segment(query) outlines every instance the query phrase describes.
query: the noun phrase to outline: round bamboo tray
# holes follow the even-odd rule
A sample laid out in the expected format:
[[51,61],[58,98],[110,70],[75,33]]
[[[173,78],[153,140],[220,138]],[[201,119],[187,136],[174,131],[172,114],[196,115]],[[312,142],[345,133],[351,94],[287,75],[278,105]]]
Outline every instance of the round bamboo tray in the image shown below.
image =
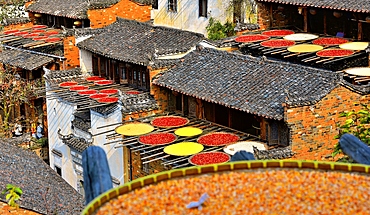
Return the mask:
[[203,133],[203,130],[199,128],[188,126],[190,127],[185,127],[176,129],[174,133],[179,136],[186,137],[190,137],[199,135]]
[[[177,136],[174,134],[166,132],[159,132],[157,133],[152,133],[140,136],[138,139],[138,142],[141,144],[145,145],[154,146],[167,145],[172,143],[176,141],[177,140]],[[152,144],[150,143],[146,143],[139,140],[142,138],[143,138],[151,136],[162,135],[162,134],[171,135],[174,139],[172,141],[159,143]]]
[[[156,127],[163,128],[172,128],[181,127],[187,125],[189,123],[189,119],[179,116],[160,116],[155,118],[150,122],[151,124],[152,125]],[[179,119],[184,121],[184,123],[177,125],[160,125],[156,124],[156,120],[166,120],[166,119],[170,120],[171,119]]]
[[[218,164],[225,163],[230,161],[231,157],[229,154],[222,152],[202,152],[195,154],[188,158],[188,162],[193,165],[196,166],[201,166],[213,164]],[[217,160],[218,159],[214,159],[211,157],[206,157],[211,155],[218,156],[223,156],[228,159],[225,160],[220,162],[219,160],[217,163]],[[201,157],[203,156],[202,160],[205,162],[208,162],[208,164],[201,164],[194,162],[194,159],[198,158],[196,157]]]
[[154,127],[147,123],[126,123],[126,124],[116,127],[115,130],[116,133],[119,134],[126,136],[138,136],[150,133],[151,132],[154,130]]
[[182,142],[173,144],[167,146],[163,149],[164,153],[175,156],[187,156],[195,154],[201,152],[204,148],[204,146],[198,143],[194,142]]
[[[186,168],[178,169],[162,172],[137,179],[107,191],[97,197],[86,206],[80,215],[94,215],[103,205],[111,200],[115,199],[119,196],[144,188],[150,185],[155,187],[159,182],[163,182],[167,183],[171,180],[179,180],[189,178],[197,178],[216,173],[221,176],[223,173],[230,174],[240,172],[248,172],[269,171],[287,170],[288,171],[310,171],[314,173],[345,173],[350,179],[354,180],[355,176],[359,176],[370,177],[370,166],[358,164],[351,164],[331,162],[303,161],[283,160],[267,160],[265,161],[250,161],[232,162],[215,165],[197,166]],[[306,184],[305,190],[309,191],[315,188]],[[248,202],[241,202],[241,207]],[[366,203],[368,199],[363,199],[363,203]],[[332,188],[329,184],[326,189],[330,189]],[[330,207],[338,207],[334,205],[327,205]],[[255,184],[258,188],[261,184]],[[322,198],[328,198],[328,196],[322,196]],[[153,207],[157,207],[159,205],[153,205]],[[308,180],[315,180],[312,178]],[[189,190],[192,192],[196,190]],[[267,180],[266,183],[270,183]]]
[[[210,132],[212,133],[205,134],[197,138],[197,142],[205,146],[223,146],[237,142],[240,138],[238,135],[232,133],[224,132]],[[220,135],[228,135],[230,137],[234,137],[236,138],[235,141],[231,141],[218,143],[213,144],[213,143],[201,141],[205,138],[208,138],[210,136],[215,136],[212,140],[220,140],[220,137],[216,138],[216,137]]]

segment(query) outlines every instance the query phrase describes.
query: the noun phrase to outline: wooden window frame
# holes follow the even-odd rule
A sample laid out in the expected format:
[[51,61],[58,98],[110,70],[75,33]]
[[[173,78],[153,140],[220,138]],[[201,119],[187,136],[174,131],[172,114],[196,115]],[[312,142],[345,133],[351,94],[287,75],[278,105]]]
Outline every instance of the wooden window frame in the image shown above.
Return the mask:
[[168,0],[168,11],[173,12],[177,12],[177,0]]
[[158,0],[153,0],[152,9],[158,9]]
[[199,17],[207,17],[208,5],[208,0],[199,0]]

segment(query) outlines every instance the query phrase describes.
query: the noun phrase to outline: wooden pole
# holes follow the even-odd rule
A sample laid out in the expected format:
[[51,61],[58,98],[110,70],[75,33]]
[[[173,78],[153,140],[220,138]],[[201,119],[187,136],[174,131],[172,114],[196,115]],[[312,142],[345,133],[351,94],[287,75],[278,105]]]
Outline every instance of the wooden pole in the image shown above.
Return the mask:
[[[357,34],[358,40],[362,40],[363,29],[362,28],[362,22],[358,21],[358,36]],[[357,20],[361,20],[361,15],[359,14],[358,13]]]
[[308,18],[307,7],[304,7],[303,10],[304,24],[304,32],[308,32]]
[[327,32],[327,22],[326,19],[327,21],[326,17],[327,19],[326,15],[326,11],[324,9],[323,16],[323,32],[326,36]]
[[270,14],[269,12],[270,16],[270,24],[269,28],[271,28],[273,25],[273,8],[271,3],[270,5]]

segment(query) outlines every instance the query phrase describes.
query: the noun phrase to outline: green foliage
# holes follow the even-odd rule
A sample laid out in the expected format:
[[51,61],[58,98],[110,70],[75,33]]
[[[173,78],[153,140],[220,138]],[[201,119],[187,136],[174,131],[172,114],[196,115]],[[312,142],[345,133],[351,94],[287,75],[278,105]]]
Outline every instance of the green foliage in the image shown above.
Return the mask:
[[22,189],[16,186],[11,184],[7,184],[5,189],[2,192],[3,195],[6,194],[6,199],[8,202],[8,204],[9,206],[18,208],[20,206],[15,202],[18,200],[19,200],[23,192]]
[[34,80],[28,81],[24,79],[19,76],[14,68],[7,68],[6,70],[0,67],[0,113],[1,111],[0,120],[0,133],[7,137],[11,136],[11,131],[15,125],[11,121],[11,114],[14,110],[14,107],[18,105],[27,104],[33,109],[32,103],[29,101],[33,98],[38,97],[38,86],[40,86],[41,79]]
[[208,34],[208,38],[212,40],[217,40],[221,39],[235,35],[235,33],[234,29],[235,25],[232,23],[228,21],[223,25],[221,22],[211,17],[209,20],[209,23],[207,27],[206,28]]
[[49,146],[48,145],[48,139],[47,137],[43,137],[39,139],[33,138],[31,138],[31,139],[33,143],[30,148],[31,150],[33,149],[37,149],[45,147]]
[[[370,106],[365,105],[361,104],[362,108],[358,111],[347,111],[340,113],[340,117],[345,117],[347,118],[343,124],[341,124],[337,123],[337,127],[339,128],[339,134],[334,137],[338,140],[343,134],[348,133],[352,134],[357,137],[362,141],[367,144],[370,145],[370,130],[369,132],[370,124]],[[342,153],[339,143],[337,143],[334,148],[332,155],[334,157],[339,154]]]

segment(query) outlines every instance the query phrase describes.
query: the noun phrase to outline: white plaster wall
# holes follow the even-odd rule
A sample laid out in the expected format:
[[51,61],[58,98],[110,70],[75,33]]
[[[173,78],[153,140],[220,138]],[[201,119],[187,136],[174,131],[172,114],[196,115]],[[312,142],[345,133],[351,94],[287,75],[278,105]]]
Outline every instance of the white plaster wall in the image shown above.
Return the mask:
[[[116,143],[105,145],[104,144],[108,142],[113,141],[121,140],[121,138],[118,138],[110,140],[106,140],[106,135],[114,133],[114,128],[119,125],[115,125],[103,128],[99,128],[99,127],[123,122],[122,121],[122,114],[120,109],[119,109],[109,115],[105,118],[100,114],[91,110],[91,132],[94,137],[93,144],[94,145],[102,147],[106,152],[110,170],[112,176],[118,179],[122,185],[124,182],[124,170],[123,159],[123,148],[119,148],[115,149],[114,146],[119,145]],[[102,133],[106,131],[111,131],[111,132],[94,136],[96,134]]]
[[67,103],[56,99],[51,99],[49,98],[46,100],[47,104],[48,130],[49,153],[50,163],[51,168],[55,169],[54,164],[54,154],[50,151],[53,149],[59,150],[63,154],[62,159],[62,167],[61,165],[63,179],[67,181],[70,185],[76,189],[77,181],[77,175],[74,170],[72,163],[72,159],[69,146],[65,145],[59,138],[57,132],[60,127],[61,131],[61,134],[71,134],[71,124],[73,113],[76,107],[71,105]]
[[81,49],[79,50],[80,58],[80,64],[81,70],[83,74],[92,74],[93,72],[92,58],[92,54],[91,52],[86,50]]
[[151,13],[151,17],[154,21],[154,25],[165,26],[191,31],[199,33],[206,35],[206,27],[208,24],[210,16],[224,23],[226,22],[228,17],[230,18],[230,13],[227,12],[228,5],[229,0],[208,0],[208,7],[207,9],[208,13],[207,17],[199,17],[199,0],[178,0],[177,8],[177,12],[172,12],[168,11],[168,0],[158,0],[158,9],[152,9]]

